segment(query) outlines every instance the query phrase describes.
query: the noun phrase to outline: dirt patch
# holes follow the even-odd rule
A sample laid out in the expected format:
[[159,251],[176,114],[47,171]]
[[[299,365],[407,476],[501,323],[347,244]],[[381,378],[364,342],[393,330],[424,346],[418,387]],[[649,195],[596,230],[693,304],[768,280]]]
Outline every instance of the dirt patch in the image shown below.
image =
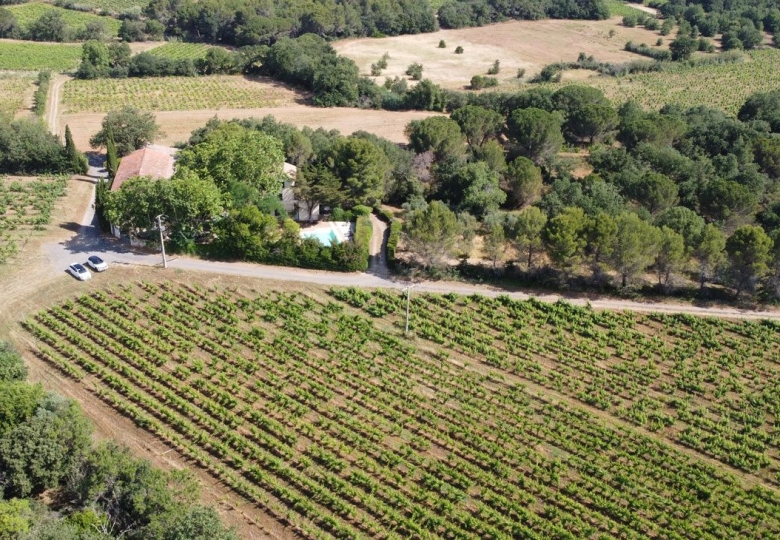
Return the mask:
[[[364,130],[386,138],[397,143],[405,143],[404,129],[411,120],[426,118],[437,113],[414,111],[395,112],[387,111],[365,110],[351,108],[318,108],[295,104],[283,107],[247,109],[216,109],[189,111],[168,111],[155,113],[157,120],[165,134],[157,143],[169,145],[187,140],[193,130],[203,126],[211,118],[215,116],[222,119],[274,116],[277,120],[294,124],[298,127],[308,126],[314,128],[337,129],[346,135],[359,130]],[[90,149],[89,138],[100,130],[100,124],[105,114],[101,113],[63,114],[59,120],[60,131],[64,130],[64,125],[69,125],[73,133],[75,143],[79,150],[86,151]]]
[[[381,84],[386,77],[403,76],[408,65],[416,61],[423,65],[423,76],[447,88],[465,88],[473,75],[485,75],[495,60],[500,60],[501,70],[497,76],[502,85],[517,85],[517,69],[525,69],[527,78],[539,72],[547,64],[562,61],[575,61],[580,51],[603,62],[625,62],[641,58],[622,49],[627,41],[654,43],[659,34],[642,28],[626,28],[620,24],[621,18],[615,17],[604,21],[545,20],[533,21],[512,21],[483,27],[441,31],[427,34],[409,35],[379,39],[368,38],[337,41],[332,45],[339,53],[355,60],[362,74],[370,74],[370,64],[377,62],[385,52],[389,53],[388,67],[376,81]],[[456,55],[454,51],[457,46],[464,47],[464,53]],[[438,48],[439,40],[445,40],[447,48]]]

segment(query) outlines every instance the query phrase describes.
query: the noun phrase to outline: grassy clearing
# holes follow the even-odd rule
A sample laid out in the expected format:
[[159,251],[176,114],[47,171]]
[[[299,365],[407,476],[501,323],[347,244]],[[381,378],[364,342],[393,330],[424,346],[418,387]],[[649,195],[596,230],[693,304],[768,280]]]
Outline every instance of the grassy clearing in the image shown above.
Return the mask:
[[628,5],[624,2],[620,0],[607,0],[606,3],[612,16],[621,16],[640,15],[638,14],[647,15],[644,11],[639,10],[634,7]]
[[[633,75],[621,78],[601,77],[589,78],[579,82],[599,88],[616,104],[632,99],[649,108],[658,109],[665,104],[678,104],[684,107],[703,105],[723,110],[734,115],[748,96],[753,93],[773,90],[780,87],[780,49],[766,49],[747,53],[746,61],[742,63],[706,66],[673,72],[663,72]],[[555,89],[561,85],[552,85]]]
[[153,55],[175,59],[186,59],[197,60],[205,57],[209,49],[214,47],[206,44],[178,42],[171,42],[152,49],[148,52]]
[[65,195],[67,179],[63,178],[27,179],[16,179],[0,178],[0,264],[4,264],[14,257],[23,247],[30,235],[37,231],[43,231],[51,220],[51,213],[57,199]]
[[[751,481],[776,485],[777,452],[774,410],[779,401],[777,364],[780,330],[767,323],[735,323],[690,317],[600,312],[565,305],[460,296],[415,295],[412,307],[412,339],[403,338],[404,301],[401,292],[368,292],[355,289],[302,293],[202,287],[168,281],[125,284],[75,298],[30,317],[25,326],[38,340],[38,356],[93,390],[94,394],[305,537],[586,538],[772,538],[780,534],[780,497],[774,489],[744,487],[737,477],[706,463],[695,452],[748,457],[743,467],[753,467],[751,455],[766,455],[771,465],[759,465]],[[664,442],[678,437],[694,450],[681,451]]]
[[0,76],[0,116],[7,115],[11,117],[24,108],[25,94],[33,84],[35,79],[32,75],[24,75],[6,74]]
[[125,79],[77,80],[68,81],[64,86],[63,103],[66,113],[92,112],[105,112],[124,106],[133,106],[147,110],[162,111],[213,109],[238,109],[268,107],[283,104],[289,100],[290,91],[279,87],[276,83],[251,80],[241,76],[210,76],[204,77],[129,78]]
[[28,42],[24,43],[8,42],[0,42],[0,70],[31,71],[37,71],[47,69],[54,71],[67,71],[76,68],[80,62],[81,52],[81,46],[74,44],[47,44]]
[[99,16],[88,13],[65,9],[42,3],[35,2],[22,4],[6,6],[6,9],[12,12],[21,28],[25,29],[47,11],[55,10],[61,14],[64,21],[75,30],[83,28],[91,21],[99,20],[105,23],[110,35],[116,36],[121,24],[117,19]]

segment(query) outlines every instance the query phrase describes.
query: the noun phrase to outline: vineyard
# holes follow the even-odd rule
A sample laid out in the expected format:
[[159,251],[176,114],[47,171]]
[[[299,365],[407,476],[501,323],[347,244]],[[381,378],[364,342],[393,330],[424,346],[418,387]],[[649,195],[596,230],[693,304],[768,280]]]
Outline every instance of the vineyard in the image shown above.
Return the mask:
[[0,265],[4,264],[19,252],[27,238],[36,231],[43,231],[50,222],[53,208],[56,201],[65,194],[66,184],[66,178],[28,179],[21,180],[17,179],[0,178]]
[[[772,48],[745,53],[746,61],[739,63],[703,66],[675,71],[639,74],[622,77],[593,77],[575,82],[579,84],[583,83],[602,89],[610,100],[616,105],[629,100],[635,100],[646,107],[658,109],[667,104],[676,104],[688,108],[705,104],[709,107],[720,109],[735,115],[748,96],[753,93],[773,90],[780,86],[780,50]],[[554,89],[561,85],[549,85]]]
[[32,85],[34,81],[33,77],[26,75],[14,75],[8,74],[0,76],[0,116],[8,115],[12,117],[25,107],[25,95]]
[[46,69],[54,71],[66,71],[76,68],[80,62],[81,52],[81,46],[74,44],[47,44],[28,42],[23,43],[5,42],[0,42],[0,70],[36,71]]
[[[403,339],[403,299],[400,293],[343,289],[324,294],[213,288],[167,282],[130,283],[80,296],[28,318],[25,328],[37,338],[37,355],[94,391],[96,395],[305,537],[318,538],[665,538],[669,539],[776,538],[780,535],[780,496],[774,488],[777,464],[771,419],[776,415],[779,329],[765,323],[734,323],[679,316],[642,316],[499,298],[422,295],[412,299],[412,340]],[[745,469],[757,470],[748,489],[736,477],[658,439],[679,437],[710,437],[730,446],[740,436],[735,455],[766,457],[766,462],[745,461]],[[651,437],[610,416],[608,412],[659,432]],[[764,432],[763,449],[754,446]],[[702,443],[691,447],[709,454]]]
[[153,55],[174,59],[187,59],[196,60],[204,58],[208,52],[213,46],[201,43],[171,42],[152,49],[148,52]]
[[119,20],[112,18],[99,16],[92,14],[53,6],[49,4],[34,2],[15,5],[10,5],[6,7],[14,16],[20,28],[25,29],[38,19],[47,11],[55,10],[59,12],[65,22],[76,31],[82,29],[89,23],[93,21],[103,21],[109,34],[115,36],[117,35],[121,24]]
[[64,86],[62,103],[67,113],[94,112],[104,112],[124,106],[134,106],[145,110],[166,111],[210,109],[240,109],[279,106],[291,102],[295,94],[273,81],[251,79],[241,76],[205,76],[201,77],[132,78],[122,79],[70,80]]
[[143,9],[149,4],[149,0],[79,0],[74,3],[80,7],[82,6],[103,12],[118,15],[129,9],[136,7]]

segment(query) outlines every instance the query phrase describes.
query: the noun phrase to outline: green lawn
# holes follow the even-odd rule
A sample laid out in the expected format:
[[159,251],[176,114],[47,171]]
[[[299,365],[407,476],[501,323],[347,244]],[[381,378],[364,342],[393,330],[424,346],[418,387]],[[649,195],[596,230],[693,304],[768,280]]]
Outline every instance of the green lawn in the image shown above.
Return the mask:
[[624,2],[620,0],[606,0],[606,3],[609,9],[612,16],[625,16],[630,15],[645,14],[642,11],[628,5]]
[[46,12],[54,10],[61,14],[66,23],[76,31],[85,27],[89,22],[97,20],[103,21],[106,24],[109,34],[116,36],[121,24],[119,20],[109,17],[105,17],[73,10],[64,9],[47,4],[37,2],[8,6],[5,8],[10,10],[16,19],[18,24],[22,29],[26,29]]
[[67,71],[77,67],[79,63],[81,54],[81,45],[75,44],[54,44],[32,43],[0,42],[0,70],[31,71],[36,71],[47,69],[54,71]]

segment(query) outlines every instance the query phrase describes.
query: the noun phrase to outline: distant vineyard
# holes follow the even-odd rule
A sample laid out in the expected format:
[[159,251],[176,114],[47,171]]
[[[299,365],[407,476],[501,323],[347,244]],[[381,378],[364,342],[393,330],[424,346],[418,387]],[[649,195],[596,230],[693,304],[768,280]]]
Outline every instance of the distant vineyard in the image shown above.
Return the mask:
[[[168,282],[123,285],[81,296],[37,314],[24,325],[39,340],[37,355],[94,391],[96,395],[306,538],[446,538],[605,539],[675,538],[679,539],[776,538],[780,535],[780,494],[757,483],[775,483],[777,441],[773,420],[776,414],[780,331],[763,323],[731,323],[692,318],[591,311],[566,305],[471,297],[423,295],[413,298],[411,341],[403,337],[404,300],[400,293],[335,290],[327,295],[211,289]],[[614,415],[680,440],[693,449],[730,461],[721,454],[745,457],[745,468],[762,470],[747,489],[734,476],[615,421]],[[753,463],[753,456],[766,455],[770,463]]]
[[602,89],[609,98],[616,104],[631,100],[635,100],[647,107],[658,109],[667,104],[678,104],[686,108],[701,105],[721,109],[734,115],[748,96],[755,92],[763,92],[780,88],[780,49],[765,49],[746,53],[746,62],[738,63],[706,66],[677,71],[640,74],[617,78],[608,77],[588,78],[583,83]]
[[57,199],[65,194],[66,179],[62,178],[12,180],[6,178],[0,180],[0,264],[4,264],[11,258],[18,253],[26,239],[35,231],[43,231],[51,219],[51,213]]
[[120,14],[124,11],[135,7],[144,8],[150,3],[150,0],[75,0],[74,5],[79,8],[89,8],[95,10],[100,10],[107,13],[116,14]]
[[88,22],[99,20],[104,22],[110,34],[116,36],[121,24],[119,20],[108,17],[103,17],[88,13],[65,9],[42,3],[35,2],[15,5],[5,6],[8,10],[12,12],[18,24],[21,28],[25,29],[47,11],[56,10],[61,14],[63,19],[68,25],[77,30],[85,27]]
[[200,77],[133,78],[121,79],[71,80],[64,85],[63,104],[68,113],[89,112],[105,112],[123,106],[133,106],[147,110],[165,111],[231,108],[255,108],[281,105],[291,100],[292,92],[278,88],[275,83],[250,80],[241,76],[206,76]]
[[205,57],[209,49],[213,48],[213,46],[205,44],[188,43],[182,42],[173,42],[154,48],[149,51],[152,55],[176,59],[188,59],[197,60]]
[[26,70],[35,71],[46,69],[54,71],[67,71],[76,68],[80,62],[81,52],[81,46],[76,44],[55,44],[0,42],[0,69],[22,71]]
[[0,115],[7,115],[12,116],[25,107],[24,101],[26,92],[30,88],[34,81],[33,76],[17,75],[4,75],[0,77]]

